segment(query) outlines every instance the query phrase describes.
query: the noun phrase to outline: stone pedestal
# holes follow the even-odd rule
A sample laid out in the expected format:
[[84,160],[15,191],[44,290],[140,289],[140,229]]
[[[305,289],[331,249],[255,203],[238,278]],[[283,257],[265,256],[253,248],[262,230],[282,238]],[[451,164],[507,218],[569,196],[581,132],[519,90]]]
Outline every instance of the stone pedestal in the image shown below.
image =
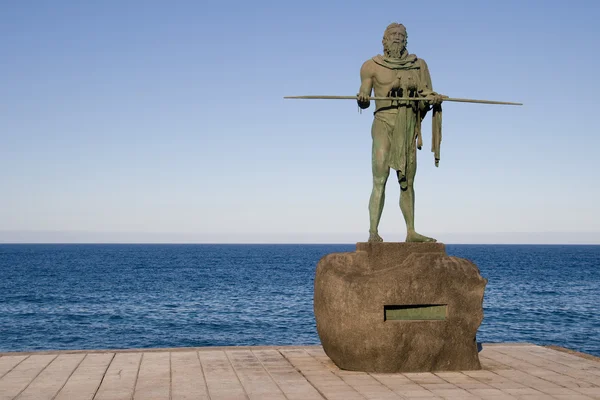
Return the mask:
[[325,352],[340,369],[381,373],[472,370],[481,369],[476,340],[476,332],[483,319],[483,296],[487,280],[482,278],[476,265],[467,260],[447,255],[443,243],[358,243],[356,252],[328,254],[319,261],[314,282],[314,309],[318,332]]

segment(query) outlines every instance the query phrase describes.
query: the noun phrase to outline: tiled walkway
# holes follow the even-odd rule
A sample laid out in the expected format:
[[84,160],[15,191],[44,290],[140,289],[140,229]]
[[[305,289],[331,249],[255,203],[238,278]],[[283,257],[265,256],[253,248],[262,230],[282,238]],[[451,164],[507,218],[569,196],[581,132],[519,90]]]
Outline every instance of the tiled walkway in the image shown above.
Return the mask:
[[485,399],[600,399],[600,361],[534,345],[485,344],[480,356],[484,369],[479,371],[391,374],[375,374],[341,371],[329,359],[320,347],[245,347],[149,350],[102,352],[9,353],[0,356],[0,399],[110,399],[296,399],[300,400],[323,399]]

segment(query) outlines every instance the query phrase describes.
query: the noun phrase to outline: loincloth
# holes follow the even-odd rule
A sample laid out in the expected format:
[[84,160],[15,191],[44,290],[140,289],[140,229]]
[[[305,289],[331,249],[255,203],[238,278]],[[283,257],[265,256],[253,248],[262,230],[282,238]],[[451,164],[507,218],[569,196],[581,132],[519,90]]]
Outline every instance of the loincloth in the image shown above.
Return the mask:
[[385,132],[390,144],[388,156],[386,158],[389,167],[399,172],[401,176],[405,176],[409,165],[416,162],[417,113],[410,107],[401,107],[395,110],[388,110],[375,113],[373,124],[373,131],[380,132]]

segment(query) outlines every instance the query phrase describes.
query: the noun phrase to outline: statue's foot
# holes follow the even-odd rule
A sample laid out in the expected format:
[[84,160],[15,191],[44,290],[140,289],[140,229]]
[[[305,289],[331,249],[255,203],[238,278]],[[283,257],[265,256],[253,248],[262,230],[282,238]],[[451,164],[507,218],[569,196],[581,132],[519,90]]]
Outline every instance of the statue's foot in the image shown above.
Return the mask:
[[411,231],[407,233],[406,242],[436,242],[436,239],[432,238],[419,234],[414,231]]
[[368,242],[375,243],[383,242],[383,240],[379,235],[377,232],[370,232],[370,234]]

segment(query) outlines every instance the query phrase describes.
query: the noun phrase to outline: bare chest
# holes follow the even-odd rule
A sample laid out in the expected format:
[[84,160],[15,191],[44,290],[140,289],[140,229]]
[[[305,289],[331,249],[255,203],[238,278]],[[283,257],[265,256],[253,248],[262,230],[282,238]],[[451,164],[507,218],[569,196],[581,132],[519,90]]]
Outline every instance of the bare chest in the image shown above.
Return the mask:
[[411,86],[418,87],[420,86],[418,70],[415,69],[411,70],[394,70],[383,67],[376,68],[373,78],[374,78],[374,85],[376,89],[382,89],[387,90],[394,89],[406,86]]

